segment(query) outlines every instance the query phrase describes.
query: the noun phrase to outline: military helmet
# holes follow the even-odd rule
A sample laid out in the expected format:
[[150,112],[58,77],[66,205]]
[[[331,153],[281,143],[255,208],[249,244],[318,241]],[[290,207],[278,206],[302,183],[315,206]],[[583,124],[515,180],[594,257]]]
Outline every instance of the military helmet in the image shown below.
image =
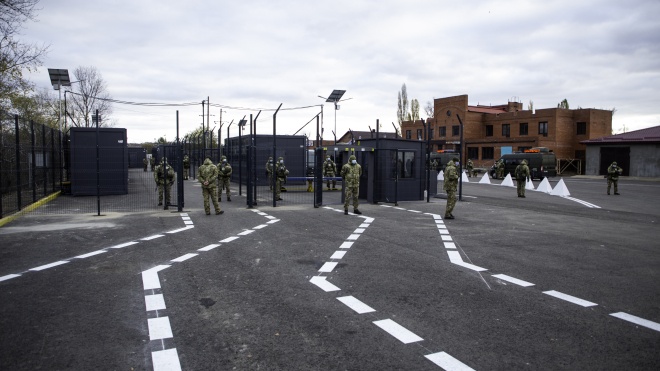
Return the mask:
[[221,158],[222,162],[223,161],[227,159],[226,156],[223,155]]
[[351,155],[349,158],[349,162],[350,161],[356,160],[356,159],[355,155]]
[[459,162],[459,159],[457,157],[453,157],[452,160],[452,161],[456,163],[457,162]]
[[521,163],[523,165],[527,165],[527,161],[526,160],[522,160]]
[[615,160],[612,164],[613,166],[617,166],[617,162]]
[[278,157],[278,161],[282,161],[283,159],[283,157]]
[[269,161],[273,161],[271,160],[273,159],[271,155],[269,158]]

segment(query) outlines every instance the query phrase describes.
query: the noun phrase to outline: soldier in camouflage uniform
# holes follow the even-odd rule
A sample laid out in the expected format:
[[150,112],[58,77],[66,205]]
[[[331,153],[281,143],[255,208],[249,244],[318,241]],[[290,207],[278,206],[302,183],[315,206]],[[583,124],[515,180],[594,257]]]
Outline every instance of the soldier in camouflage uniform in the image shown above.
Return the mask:
[[446,165],[444,173],[444,184],[443,188],[447,194],[447,198],[446,209],[444,219],[454,219],[452,212],[455,206],[456,202],[456,193],[459,179],[457,167],[455,167],[459,164],[459,160],[456,156]]
[[474,165],[471,159],[468,159],[467,162],[466,166],[468,177],[472,177],[473,173]]
[[186,154],[183,159],[183,166],[184,172],[183,174],[184,178],[182,179],[187,180],[188,180],[189,176],[190,162],[189,156]]
[[280,196],[282,189],[283,184],[285,184],[289,172],[284,165],[284,161],[283,157],[279,157],[276,166],[276,200],[284,200]]
[[271,157],[270,156],[265,166],[268,179],[269,189],[272,190],[273,188],[273,158]]
[[520,164],[516,167],[515,171],[515,175],[517,183],[517,191],[518,197],[525,198],[526,183],[530,178],[530,171],[526,160],[522,160]]
[[503,179],[504,177],[504,169],[505,167],[504,162],[501,158],[497,163],[496,170],[496,174],[498,179]]
[[[327,177],[331,177],[333,178],[336,176],[337,168],[336,170],[336,165],[332,160],[330,155],[326,155],[326,159],[323,165],[323,176]],[[328,190],[331,190],[330,186],[331,182],[332,182],[332,190],[336,190],[336,180],[332,179],[332,181],[329,178],[327,181],[327,186]]]
[[348,164],[344,164],[341,170],[341,176],[343,179],[343,188],[345,191],[344,214],[348,216],[348,206],[352,201],[353,207],[353,212],[356,214],[363,214],[358,210],[359,203],[358,198],[360,177],[362,174],[361,166],[357,163],[355,155],[350,155]]
[[212,163],[211,159],[207,156],[203,164],[199,168],[197,178],[202,185],[202,189],[204,201],[204,207],[206,215],[210,215],[210,207],[209,198],[211,198],[215,211],[216,216],[225,212],[221,210],[218,203],[216,189],[217,189],[216,184],[218,176],[218,168]]
[[223,190],[226,190],[227,201],[231,201],[230,192],[230,182],[232,171],[232,167],[227,161],[226,156],[221,156],[221,162],[217,165],[218,173],[218,177],[220,181],[220,186],[218,190],[218,201],[221,201],[222,193]]
[[617,162],[613,162],[607,169],[608,174],[607,175],[607,195],[610,195],[610,190],[612,185],[614,185],[614,195],[619,195],[618,190],[618,179],[620,174],[622,173],[623,169],[617,165]]
[[167,194],[166,195],[166,200],[165,209],[167,210],[171,200],[171,187],[174,182],[175,174],[174,170],[169,164],[165,163],[165,158],[163,157],[160,164],[155,167],[154,178],[158,188],[158,193],[159,201],[158,206],[163,205],[163,193]]
[[147,172],[149,161],[146,157],[144,158],[143,159],[143,163],[144,167],[143,171],[146,172]]
[[154,172],[155,168],[154,170],[155,164],[155,158],[152,156],[150,159],[150,163],[151,171]]

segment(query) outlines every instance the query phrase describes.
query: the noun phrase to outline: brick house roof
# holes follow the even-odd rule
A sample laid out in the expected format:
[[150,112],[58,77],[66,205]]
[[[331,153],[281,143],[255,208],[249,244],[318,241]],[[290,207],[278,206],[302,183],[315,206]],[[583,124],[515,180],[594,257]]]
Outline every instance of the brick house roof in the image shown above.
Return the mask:
[[507,111],[506,107],[498,106],[494,107],[486,106],[468,106],[468,111],[471,112],[481,113],[494,114],[506,113]]
[[582,141],[580,143],[589,145],[590,144],[606,144],[625,143],[632,142],[655,143],[660,142],[660,126],[656,126],[648,128],[632,131],[625,133],[614,135],[593,139]]

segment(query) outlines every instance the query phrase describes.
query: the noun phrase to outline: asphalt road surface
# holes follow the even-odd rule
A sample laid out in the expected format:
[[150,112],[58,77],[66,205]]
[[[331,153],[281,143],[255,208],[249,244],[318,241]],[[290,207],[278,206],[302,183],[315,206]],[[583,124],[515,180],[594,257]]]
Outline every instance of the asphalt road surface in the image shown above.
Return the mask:
[[601,370],[659,370],[660,361],[660,183],[622,179],[619,183],[620,196],[606,196],[605,179],[563,178],[570,198],[529,190],[525,199],[516,197],[515,188],[492,184],[477,184],[463,184],[463,201],[456,204],[454,220],[443,220],[445,200],[359,206],[364,215],[344,215],[342,205],[326,205],[320,208],[283,203],[275,209],[266,204],[247,210],[244,197],[232,196],[233,202],[221,202],[225,214],[204,216],[199,186],[193,181],[186,181],[186,207],[183,212],[108,213],[103,216],[28,214],[0,229],[0,369],[7,370]]

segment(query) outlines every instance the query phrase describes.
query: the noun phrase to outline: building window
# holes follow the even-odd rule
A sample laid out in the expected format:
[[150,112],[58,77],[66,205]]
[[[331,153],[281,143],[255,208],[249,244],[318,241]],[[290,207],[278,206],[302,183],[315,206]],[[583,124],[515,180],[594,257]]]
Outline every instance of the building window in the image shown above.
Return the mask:
[[434,130],[435,129],[431,128],[429,130],[429,139],[434,139]]
[[586,122],[577,122],[577,135],[586,135],[587,133],[587,126]]
[[468,147],[467,150],[468,158],[471,159],[478,159],[478,152],[479,148],[477,147]]
[[422,129],[417,129],[417,139],[419,140],[423,139]]
[[453,126],[452,127],[452,136],[459,136],[460,134],[460,127],[459,125],[455,125]]
[[411,130],[406,130],[406,139],[411,139]]
[[493,159],[494,159],[494,147],[482,147],[482,160]]
[[398,178],[414,178],[415,156],[415,152],[409,151],[399,151],[397,152],[392,152],[392,157],[396,163],[396,172],[395,176],[398,175]]
[[502,136],[507,138],[510,137],[510,124],[503,124],[502,127]]
[[493,125],[486,125],[486,136],[489,137],[493,136]]
[[520,123],[520,127],[519,134],[521,136],[527,136],[528,134],[528,123]]
[[548,136],[548,122],[539,122],[539,135],[546,137]]
[[439,137],[446,137],[446,127],[442,126],[444,127],[439,127]]

